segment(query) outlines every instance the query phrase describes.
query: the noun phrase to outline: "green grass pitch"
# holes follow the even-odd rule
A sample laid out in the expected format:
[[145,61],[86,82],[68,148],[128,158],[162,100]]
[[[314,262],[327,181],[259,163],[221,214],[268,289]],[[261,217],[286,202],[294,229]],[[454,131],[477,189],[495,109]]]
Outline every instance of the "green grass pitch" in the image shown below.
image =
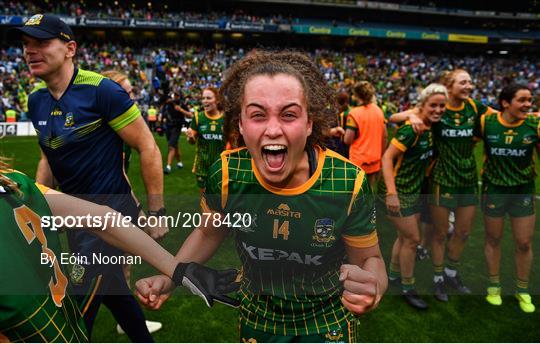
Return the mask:
[[[430,295],[431,279],[431,265],[428,260],[417,263],[416,276],[419,292],[423,293],[430,306],[429,311],[419,312],[406,305],[395,289],[390,289],[377,310],[360,318],[360,341],[365,342],[536,342],[540,340],[540,309],[532,314],[523,314],[512,295],[514,280],[513,240],[508,227],[505,232],[501,269],[504,296],[502,307],[492,307],[484,301],[484,292],[487,281],[483,250],[483,228],[480,211],[478,212],[471,237],[463,256],[461,270],[464,280],[472,287],[475,296],[450,296],[450,302],[446,304],[438,302]],[[177,290],[171,299],[158,311],[145,311],[148,320],[162,321],[163,329],[153,335],[157,342],[238,342],[237,311],[218,304],[209,310],[200,299],[190,295],[184,290]],[[171,175],[165,176],[165,190],[168,212],[172,214],[178,212],[192,212],[198,210],[198,190],[191,172],[194,150],[181,136],[181,147],[185,169],[174,169]],[[35,136],[0,139],[0,154],[14,158],[13,167],[34,177],[39,155],[39,150]],[[109,311],[102,306],[94,327],[93,342],[129,342],[128,336],[116,334],[116,322]],[[209,265],[222,268],[238,267],[239,261],[231,241],[226,241]],[[536,233],[533,248],[536,254],[531,281],[533,300],[540,307],[540,263],[537,249],[540,245],[540,236]],[[378,227],[381,246],[386,259],[388,259],[396,231],[380,216]],[[136,194],[144,202],[144,186],[141,179],[138,156],[135,152],[132,158],[129,176]],[[169,234],[161,243],[171,252],[175,253],[190,230],[172,228]],[[137,278],[153,275],[153,269],[144,264],[133,268],[132,284]],[[165,158],[167,146],[164,137],[155,136]],[[481,160],[481,146],[476,151],[479,163]]]

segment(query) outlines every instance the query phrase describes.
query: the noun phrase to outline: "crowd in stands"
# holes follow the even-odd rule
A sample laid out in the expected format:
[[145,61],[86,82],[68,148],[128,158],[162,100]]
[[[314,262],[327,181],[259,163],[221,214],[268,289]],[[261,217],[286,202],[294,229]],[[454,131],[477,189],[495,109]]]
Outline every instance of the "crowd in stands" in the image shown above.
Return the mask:
[[[476,56],[458,57],[399,51],[347,52],[320,49],[308,52],[319,64],[328,82],[338,91],[349,91],[354,83],[361,80],[369,80],[376,88],[378,101],[387,114],[411,107],[421,88],[433,81],[444,71],[459,67],[468,70],[473,77],[476,86],[472,97],[497,108],[496,96],[503,86],[512,81],[527,83],[537,96],[540,88],[540,61],[525,56],[513,57]],[[187,102],[195,105],[199,98],[200,90],[207,86],[219,87],[225,70],[235,61],[241,58],[251,50],[244,48],[223,47],[209,48],[198,46],[180,46],[173,48],[135,48],[111,44],[102,45],[81,45],[77,54],[77,63],[82,68],[97,71],[115,69],[127,72],[135,88],[138,100],[144,110],[152,103],[157,105],[166,93],[181,92]],[[24,118],[26,97],[35,82],[30,76],[23,60],[21,48],[10,47],[0,49],[0,113],[4,113],[9,108],[13,108]]]
[[209,11],[211,12],[191,11],[177,11],[169,9],[168,5],[157,2],[150,6],[151,2],[146,3],[142,6],[137,6],[134,2],[130,5],[120,4],[116,1],[104,1],[97,4],[93,3],[66,1],[10,1],[0,0],[0,13],[11,15],[30,15],[43,12],[74,17],[120,18],[125,19],[137,18],[150,20],[155,19],[192,20],[204,20],[213,21],[228,20],[261,24],[273,24],[290,23],[292,18],[280,14],[261,16],[248,13],[241,9],[225,12]]

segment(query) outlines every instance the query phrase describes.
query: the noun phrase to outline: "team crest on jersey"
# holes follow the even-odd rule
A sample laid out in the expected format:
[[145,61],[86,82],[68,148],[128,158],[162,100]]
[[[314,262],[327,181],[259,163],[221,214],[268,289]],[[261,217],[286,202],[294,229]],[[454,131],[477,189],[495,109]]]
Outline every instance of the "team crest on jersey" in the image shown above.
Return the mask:
[[525,197],[522,202],[522,206],[527,207],[531,205],[532,201],[532,197]]
[[449,193],[445,193],[441,195],[441,198],[452,199],[453,199],[453,196]]
[[43,15],[41,14],[38,14],[34,15],[29,19],[28,20],[25,24],[25,26],[36,25],[40,25],[42,18],[43,20]]
[[216,127],[213,123],[210,127],[210,128],[211,131],[215,131],[216,129]]
[[315,223],[314,230],[314,235],[312,238],[319,243],[328,243],[333,241],[336,239],[333,235],[334,229],[334,220],[327,218],[317,219]]
[[525,138],[524,136],[522,143],[528,145],[533,143],[533,140],[531,136],[526,136]]
[[66,114],[66,119],[64,124],[64,128],[69,128],[73,127],[75,123],[74,122],[74,118],[73,113],[70,112]]
[[327,333],[326,332],[325,338],[330,341],[334,342],[339,341],[343,338],[343,334],[341,330],[342,329],[334,329]]
[[85,274],[85,267],[79,264],[74,264],[71,271],[70,278],[73,284],[75,284],[79,285],[83,283],[84,274]]

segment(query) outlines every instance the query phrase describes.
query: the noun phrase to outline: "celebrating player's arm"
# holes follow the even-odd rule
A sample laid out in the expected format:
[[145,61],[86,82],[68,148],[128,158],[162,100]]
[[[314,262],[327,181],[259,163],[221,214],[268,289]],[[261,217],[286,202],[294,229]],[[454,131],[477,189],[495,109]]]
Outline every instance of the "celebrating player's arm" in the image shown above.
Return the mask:
[[[180,254],[175,257],[131,223],[120,227],[113,224],[113,223],[125,223],[121,220],[109,224],[104,230],[91,231],[109,244],[118,248],[123,251],[139,256],[162,273],[158,280],[163,280],[171,283],[163,284],[172,290],[175,285],[183,284],[195,294],[203,298],[210,307],[214,299],[225,302],[234,300],[228,298],[225,294],[236,290],[239,285],[235,282],[237,274],[236,270],[219,271],[191,262],[206,262],[217,248],[223,239],[218,236],[206,235],[209,233],[221,231],[203,232],[198,230],[196,235],[190,235],[192,245],[188,239],[183,246],[192,247],[209,247],[208,251],[188,249],[184,254]],[[51,189],[45,189],[44,195],[54,216],[68,217],[84,217],[89,214],[93,217],[105,218],[109,214],[113,212],[111,208],[99,205],[67,195]]]
[[345,245],[345,251],[348,263],[341,265],[339,279],[343,284],[344,289],[341,300],[342,304],[350,311],[356,315],[360,315],[376,308],[387,288],[388,283],[386,269],[379,246],[376,228],[375,206],[374,197],[364,171],[360,171],[357,177],[357,182],[360,186],[359,191],[353,191],[353,199],[350,204],[346,222],[346,229],[342,235],[342,239]]
[[382,160],[382,171],[384,182],[386,186],[387,191],[385,197],[385,203],[388,210],[392,213],[399,213],[400,209],[400,202],[398,196],[397,190],[395,185],[394,170],[394,162],[402,156],[404,152],[400,150],[394,145],[390,144],[383,155]]
[[376,308],[385,292],[387,288],[387,278],[384,261],[378,245],[360,249],[346,244],[346,250],[349,264],[342,265],[340,269],[340,280],[343,284],[344,290],[342,297],[342,303],[348,310],[357,315],[363,314]]
[[[238,306],[238,302],[224,295],[238,289],[238,283],[235,282],[237,274],[236,270],[228,270],[217,279],[225,284],[217,290],[219,294],[209,294],[196,285],[191,286],[189,282],[181,280],[176,281],[170,278],[166,275],[157,275],[139,280],[136,284],[137,291],[136,293],[142,303],[151,309],[156,310],[167,300],[172,292],[179,283],[181,283],[190,288],[193,293],[197,294],[203,298],[209,307],[212,306],[214,300],[236,307]],[[230,232],[225,228],[216,228],[212,225],[212,221],[208,221],[207,226],[203,225],[195,229],[188,237],[181,247],[176,255],[176,260],[182,262],[191,262],[200,266],[209,260],[215,253]],[[214,212],[205,208],[205,212],[212,214],[211,218],[214,218]],[[201,270],[202,275],[211,277]]]
[[419,109],[416,107],[397,113],[391,115],[388,120],[392,123],[403,123],[409,121],[415,133],[422,134],[427,128],[423,120],[418,116]]

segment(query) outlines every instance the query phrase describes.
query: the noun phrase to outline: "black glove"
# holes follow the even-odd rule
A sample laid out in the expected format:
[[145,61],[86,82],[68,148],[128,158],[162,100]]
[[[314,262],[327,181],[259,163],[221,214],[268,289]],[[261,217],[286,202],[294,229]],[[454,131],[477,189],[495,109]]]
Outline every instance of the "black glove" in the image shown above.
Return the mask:
[[189,263],[179,263],[174,272],[172,279],[176,286],[182,285],[188,288],[192,293],[201,297],[206,303],[208,307],[212,306],[214,301],[216,301],[232,307],[237,308],[241,303],[237,300],[229,297],[225,294],[239,290],[240,283],[236,281],[238,273],[236,269],[222,270],[217,270],[209,268],[194,262]]

